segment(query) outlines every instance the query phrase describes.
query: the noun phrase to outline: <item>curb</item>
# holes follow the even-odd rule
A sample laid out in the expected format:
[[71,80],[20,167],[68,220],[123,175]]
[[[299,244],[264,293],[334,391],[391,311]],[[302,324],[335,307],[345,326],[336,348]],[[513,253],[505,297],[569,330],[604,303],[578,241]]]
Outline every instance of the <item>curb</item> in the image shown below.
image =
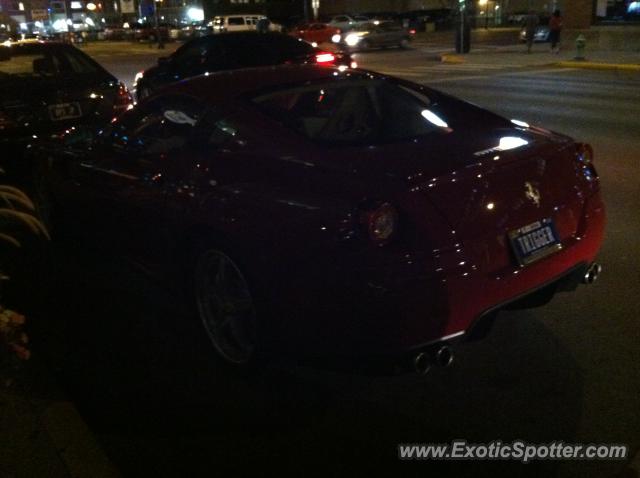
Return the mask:
[[51,404],[40,414],[40,421],[54,446],[60,458],[73,478],[119,478],[121,475],[105,454],[86,424],[73,404],[67,401],[59,401]]
[[600,70],[613,70],[636,71],[640,71],[640,64],[622,64],[606,63],[583,61],[561,61],[553,64],[553,66],[567,68],[576,68]]
[[444,63],[450,63],[455,64],[464,63],[465,61],[464,57],[462,55],[452,54],[441,54],[439,57],[441,62]]
[[71,477],[76,478],[120,478],[120,474],[113,464],[109,460],[75,407],[71,402],[62,401],[53,403],[46,408],[40,417],[40,422],[54,445],[59,456],[65,465]]

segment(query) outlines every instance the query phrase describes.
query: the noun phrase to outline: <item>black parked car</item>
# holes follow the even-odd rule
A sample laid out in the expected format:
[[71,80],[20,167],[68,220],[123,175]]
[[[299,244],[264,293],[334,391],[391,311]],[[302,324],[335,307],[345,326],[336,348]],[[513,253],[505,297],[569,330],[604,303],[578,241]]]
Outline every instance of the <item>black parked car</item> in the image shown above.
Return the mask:
[[157,65],[137,74],[135,83],[136,95],[139,100],[149,95],[161,87],[180,80],[209,72],[283,64],[318,64],[353,67],[350,55],[343,53],[332,53],[323,51],[302,40],[280,33],[234,32],[210,35],[187,42],[168,57],[160,58]]
[[93,60],[73,46],[54,42],[20,42],[0,47],[0,147],[2,151],[0,164],[11,180],[23,183],[30,171],[22,156],[28,145],[36,140],[56,135],[78,125],[99,126],[109,122],[112,118],[128,108],[133,101],[125,86]]

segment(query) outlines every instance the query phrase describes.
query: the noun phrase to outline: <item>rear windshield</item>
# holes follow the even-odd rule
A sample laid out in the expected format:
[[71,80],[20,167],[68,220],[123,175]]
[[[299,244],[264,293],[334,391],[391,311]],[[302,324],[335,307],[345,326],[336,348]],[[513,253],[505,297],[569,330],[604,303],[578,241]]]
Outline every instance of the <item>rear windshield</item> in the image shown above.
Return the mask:
[[0,58],[0,81],[12,80],[23,78],[53,78],[96,73],[100,69],[82,54],[71,49],[60,49],[44,48],[40,45],[10,46],[10,56],[4,55]]
[[307,85],[269,93],[254,97],[252,101],[266,114],[282,124],[311,140],[329,145],[354,144],[364,143],[373,144],[399,141],[422,136],[439,131],[446,131],[448,126],[441,114],[430,109],[431,102],[428,97],[419,92],[382,80],[341,80],[328,83]]
[[276,34],[272,35],[253,33],[240,36],[231,35],[227,36],[220,35],[211,39],[211,41],[219,44],[226,52],[227,58],[231,59],[239,67],[255,67],[280,64],[314,55],[315,49],[308,43],[284,34]]

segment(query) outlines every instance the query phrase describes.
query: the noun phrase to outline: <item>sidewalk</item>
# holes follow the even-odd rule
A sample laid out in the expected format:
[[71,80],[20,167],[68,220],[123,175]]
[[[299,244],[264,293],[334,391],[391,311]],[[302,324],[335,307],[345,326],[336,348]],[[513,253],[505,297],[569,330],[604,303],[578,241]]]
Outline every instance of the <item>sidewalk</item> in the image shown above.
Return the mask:
[[[635,40],[631,41],[627,49],[613,49],[602,47],[596,42],[587,42],[584,54],[586,60],[576,61],[575,32],[568,32],[562,42],[560,54],[551,54],[550,43],[535,43],[530,54],[526,54],[526,45],[517,41],[517,29],[500,29],[491,31],[477,30],[472,31],[471,51],[466,54],[456,54],[454,47],[454,32],[450,31],[433,34],[418,34],[413,43],[413,47],[433,56],[434,60],[450,63],[464,63],[470,65],[493,65],[517,68],[546,66],[597,69],[616,69],[632,71],[640,71],[640,46]],[[491,39],[487,41],[487,35],[491,35]]]
[[10,374],[16,378],[15,383],[10,386],[0,382],[0,477],[95,478],[114,478],[120,476],[100,447],[72,403],[66,400],[45,365],[38,362],[38,357],[34,357],[20,369]]
[[594,69],[616,69],[640,72],[640,52],[622,51],[594,50],[585,52],[585,60],[575,60],[576,51],[566,48],[557,54],[551,53],[549,44],[534,44],[531,54],[527,53],[525,45],[512,45],[501,47],[495,47],[483,46],[476,49],[472,48],[468,54],[456,54],[453,48],[445,50],[438,54],[440,61],[448,63],[459,63],[483,65],[502,65],[515,68],[530,67],[539,67],[543,66]]

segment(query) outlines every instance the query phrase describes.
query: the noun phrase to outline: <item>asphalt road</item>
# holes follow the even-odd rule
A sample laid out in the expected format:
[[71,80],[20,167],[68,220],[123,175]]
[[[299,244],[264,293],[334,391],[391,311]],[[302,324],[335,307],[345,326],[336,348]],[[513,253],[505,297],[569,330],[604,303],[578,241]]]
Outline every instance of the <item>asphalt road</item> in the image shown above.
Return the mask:
[[[592,143],[610,218],[600,259],[605,269],[597,284],[557,296],[544,308],[501,314],[490,336],[482,342],[460,345],[453,367],[433,371],[429,376],[379,376],[332,368],[283,360],[268,364],[259,375],[233,376],[208,359],[205,344],[193,339],[193,324],[178,298],[129,265],[61,249],[54,295],[66,300],[56,305],[61,312],[50,325],[51,361],[103,447],[125,476],[190,476],[237,475],[259,466],[306,475],[335,475],[375,473],[392,466],[398,476],[509,476],[618,477],[628,465],[618,462],[547,462],[523,466],[512,463],[400,463],[396,458],[396,444],[402,442],[444,442],[456,438],[480,441],[522,439],[537,443],[555,441],[628,443],[634,456],[640,447],[640,273],[640,182],[638,154],[640,147],[640,77],[636,74],[574,70],[518,70],[495,68],[473,71],[426,61],[428,51],[376,51],[359,57],[360,64],[429,84],[505,115],[541,125]],[[155,51],[132,56],[95,54],[109,69],[129,82],[139,68],[154,61]]]

